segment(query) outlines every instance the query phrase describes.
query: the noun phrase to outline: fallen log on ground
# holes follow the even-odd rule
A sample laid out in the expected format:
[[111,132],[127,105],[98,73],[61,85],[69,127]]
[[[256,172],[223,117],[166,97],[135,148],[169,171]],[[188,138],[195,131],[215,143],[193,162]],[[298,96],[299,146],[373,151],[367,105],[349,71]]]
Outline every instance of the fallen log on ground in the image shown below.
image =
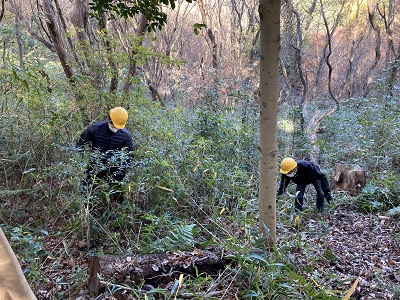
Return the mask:
[[217,274],[219,270],[223,269],[226,263],[221,254],[205,250],[195,249],[190,252],[169,252],[162,254],[126,255],[120,256],[111,255],[99,256],[91,256],[89,259],[89,279],[88,286],[90,296],[96,296],[100,294],[101,285],[100,276],[103,281],[112,281],[117,284],[125,284],[129,286],[132,282],[139,283],[143,281],[150,284],[157,285],[162,282],[169,281],[176,278],[182,273],[193,275],[204,273],[211,274]]

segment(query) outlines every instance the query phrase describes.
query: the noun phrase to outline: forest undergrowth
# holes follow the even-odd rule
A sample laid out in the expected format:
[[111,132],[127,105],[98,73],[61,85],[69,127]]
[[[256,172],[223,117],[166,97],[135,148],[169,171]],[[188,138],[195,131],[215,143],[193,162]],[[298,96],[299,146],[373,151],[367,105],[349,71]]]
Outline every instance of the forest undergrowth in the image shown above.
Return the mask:
[[[399,148],[400,122],[395,99],[383,102],[372,99],[351,99],[342,103],[342,109],[322,122],[325,128],[319,135],[320,154],[318,163],[329,178],[333,177],[334,163],[359,164],[366,172],[367,184],[358,195],[354,196],[335,190],[324,214],[314,211],[313,189],[306,189],[306,210],[299,214],[294,214],[292,192],[277,198],[277,243],[274,249],[268,251],[258,233],[258,133],[257,105],[218,109],[207,107],[192,109],[177,106],[167,111],[145,97],[140,90],[129,105],[130,118],[127,126],[138,145],[134,166],[118,189],[112,189],[106,184],[100,185],[87,199],[81,195],[80,186],[89,154],[75,151],[74,141],[85,126],[80,110],[71,103],[49,102],[44,105],[39,99],[23,99],[19,102],[3,102],[1,124],[0,149],[3,174],[1,197],[1,225],[22,264],[26,276],[38,299],[92,299],[87,294],[88,256],[96,254],[141,254],[186,251],[219,247],[230,258],[229,263],[216,275],[200,274],[166,279],[157,286],[133,282],[123,287],[112,283],[102,290],[103,299],[233,299],[347,299],[346,294],[353,299],[400,299],[400,230]],[[312,149],[306,135],[300,134],[297,109],[282,102],[279,115],[279,157],[306,158]],[[124,193],[124,202],[113,203],[113,193]],[[95,110],[93,120],[99,120],[106,116]],[[379,219],[380,214],[388,218]]]

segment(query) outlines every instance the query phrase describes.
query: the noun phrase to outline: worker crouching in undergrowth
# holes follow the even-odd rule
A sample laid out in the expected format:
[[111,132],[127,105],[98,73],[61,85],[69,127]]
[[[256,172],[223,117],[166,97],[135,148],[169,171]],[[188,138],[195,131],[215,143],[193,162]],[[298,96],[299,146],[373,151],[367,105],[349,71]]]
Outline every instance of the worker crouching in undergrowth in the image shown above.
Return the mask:
[[[133,158],[132,158],[135,147],[130,132],[125,128],[128,117],[128,113],[123,107],[115,107],[109,111],[109,119],[106,121],[102,121],[91,124],[81,135],[76,145],[77,149],[83,149],[83,146],[90,143],[92,151],[86,173],[86,177],[83,181],[83,191],[86,196],[95,189],[101,179],[105,179],[108,183],[113,184],[120,183],[124,178],[128,168],[131,166]],[[116,201],[123,201],[122,193],[116,191]]]
[[325,174],[321,172],[318,166],[310,161],[302,160],[295,161],[293,158],[286,158],[281,161],[280,172],[282,174],[278,192],[278,196],[283,194],[290,182],[296,183],[295,209],[302,212],[305,190],[307,185],[312,184],[316,191],[316,206],[319,211],[324,212],[324,199],[326,198],[329,203],[332,199],[330,191],[329,183]]

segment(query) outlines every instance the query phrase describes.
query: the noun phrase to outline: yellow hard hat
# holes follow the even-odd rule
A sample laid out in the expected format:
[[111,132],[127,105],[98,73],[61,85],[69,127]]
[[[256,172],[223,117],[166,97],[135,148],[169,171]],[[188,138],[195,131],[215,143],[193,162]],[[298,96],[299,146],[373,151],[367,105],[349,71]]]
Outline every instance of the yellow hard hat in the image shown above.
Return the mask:
[[284,158],[281,163],[280,171],[282,174],[286,174],[293,170],[293,169],[297,167],[297,163],[293,158],[287,157],[288,158]]
[[128,119],[128,113],[124,108],[120,107],[116,107],[112,109],[111,109],[109,113],[113,126],[118,129],[123,129],[125,126]]

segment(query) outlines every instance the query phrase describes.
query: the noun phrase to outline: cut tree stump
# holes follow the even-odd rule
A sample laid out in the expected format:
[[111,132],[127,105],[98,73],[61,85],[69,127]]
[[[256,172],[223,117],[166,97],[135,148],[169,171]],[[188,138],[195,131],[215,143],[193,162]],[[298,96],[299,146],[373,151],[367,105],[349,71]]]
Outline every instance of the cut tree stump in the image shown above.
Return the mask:
[[348,193],[353,196],[358,194],[365,185],[366,181],[365,176],[365,172],[359,165],[349,164],[340,164],[336,163],[334,167],[334,181],[332,185],[337,188]]
[[119,256],[112,255],[106,256],[91,256],[89,259],[89,278],[88,287],[90,296],[94,297],[99,295],[103,282],[111,282],[116,285],[125,285],[130,286],[132,282],[138,283],[143,282],[154,285],[170,281],[178,277],[182,273],[194,275],[203,273],[212,274],[217,274],[219,270],[223,269],[226,263],[224,259],[221,257],[221,253],[217,253],[206,250],[195,249],[190,252],[169,252],[162,254],[127,255]]

